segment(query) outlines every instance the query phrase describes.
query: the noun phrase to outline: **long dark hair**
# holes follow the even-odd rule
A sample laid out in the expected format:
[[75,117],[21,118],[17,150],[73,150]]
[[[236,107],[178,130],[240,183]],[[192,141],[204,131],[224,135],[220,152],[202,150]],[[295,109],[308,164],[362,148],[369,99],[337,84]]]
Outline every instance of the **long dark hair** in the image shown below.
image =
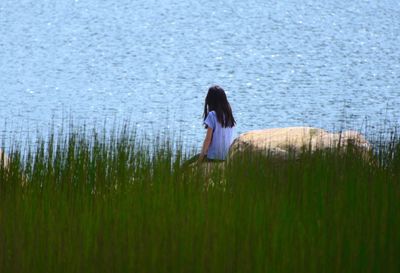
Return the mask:
[[205,120],[209,112],[214,111],[216,112],[217,120],[221,124],[223,128],[230,127],[235,127],[236,122],[233,116],[231,107],[227,99],[225,92],[221,87],[216,85],[217,86],[211,86],[208,91],[205,101],[204,112],[203,116]]

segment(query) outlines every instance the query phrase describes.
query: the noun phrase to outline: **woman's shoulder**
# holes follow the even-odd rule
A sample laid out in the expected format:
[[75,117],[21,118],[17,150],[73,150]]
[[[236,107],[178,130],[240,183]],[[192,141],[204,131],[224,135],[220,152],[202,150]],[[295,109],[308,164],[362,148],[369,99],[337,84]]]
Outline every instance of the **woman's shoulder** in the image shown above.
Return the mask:
[[216,111],[212,111],[208,112],[208,113],[206,117],[206,118],[210,118],[209,119],[211,118],[213,119],[217,118],[217,113],[214,112]]

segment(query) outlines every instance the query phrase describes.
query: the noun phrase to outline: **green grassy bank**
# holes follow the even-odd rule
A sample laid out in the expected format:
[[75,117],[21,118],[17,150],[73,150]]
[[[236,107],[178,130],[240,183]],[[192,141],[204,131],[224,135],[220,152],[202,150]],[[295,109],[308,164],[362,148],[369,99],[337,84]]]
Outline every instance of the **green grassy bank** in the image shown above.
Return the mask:
[[334,150],[317,152],[313,154],[305,152],[298,157],[284,161],[255,154],[238,156],[227,165],[224,171],[218,169],[207,175],[194,169],[183,169],[179,167],[186,156],[182,148],[167,140],[154,140],[151,145],[125,130],[109,138],[96,134],[73,133],[58,137],[51,136],[37,145],[34,151],[26,151],[16,146],[11,150],[9,167],[0,167],[0,272],[272,272],[400,272],[400,146],[398,141],[385,142],[370,160],[365,160],[358,151],[351,149],[344,153]]

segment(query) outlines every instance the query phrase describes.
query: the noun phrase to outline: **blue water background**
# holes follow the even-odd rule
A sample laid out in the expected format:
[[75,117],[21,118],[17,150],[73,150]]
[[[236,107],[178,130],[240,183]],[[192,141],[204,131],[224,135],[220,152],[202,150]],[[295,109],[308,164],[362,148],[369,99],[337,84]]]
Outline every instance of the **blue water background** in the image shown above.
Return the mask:
[[400,115],[400,1],[283,1],[249,0],[238,1],[182,0],[148,1],[122,0],[105,1],[101,0],[0,0],[0,124],[3,135],[16,134],[20,137],[47,130],[52,122],[57,129],[66,120],[72,119],[77,123],[120,123],[127,119],[142,131],[150,134],[168,130],[180,135],[187,144],[199,145],[204,135],[201,116],[207,88],[212,84],[219,84],[226,89],[238,124],[237,133],[255,129],[288,126],[314,126],[329,129],[340,128],[359,129],[367,123],[373,129],[385,123],[398,123]]

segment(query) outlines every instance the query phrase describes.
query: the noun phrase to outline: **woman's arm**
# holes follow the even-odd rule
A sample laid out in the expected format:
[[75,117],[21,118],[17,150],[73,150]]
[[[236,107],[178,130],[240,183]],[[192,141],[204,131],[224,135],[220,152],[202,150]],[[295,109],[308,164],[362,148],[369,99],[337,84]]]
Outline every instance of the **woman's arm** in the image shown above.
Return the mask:
[[209,127],[208,126],[206,136],[203,145],[202,150],[200,154],[199,160],[197,161],[202,162],[207,154],[209,147],[210,146],[213,134],[213,129]]

